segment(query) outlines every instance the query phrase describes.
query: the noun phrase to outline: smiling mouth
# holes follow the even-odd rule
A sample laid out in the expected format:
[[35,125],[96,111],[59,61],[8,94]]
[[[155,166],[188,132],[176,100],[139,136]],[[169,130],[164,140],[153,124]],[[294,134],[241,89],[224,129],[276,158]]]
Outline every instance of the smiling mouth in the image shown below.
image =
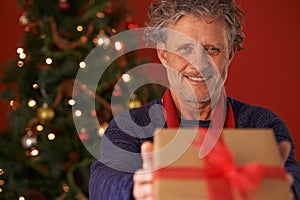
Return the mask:
[[207,80],[211,77],[208,76],[202,77],[200,77],[186,76],[185,77],[193,81],[200,82],[202,82]]

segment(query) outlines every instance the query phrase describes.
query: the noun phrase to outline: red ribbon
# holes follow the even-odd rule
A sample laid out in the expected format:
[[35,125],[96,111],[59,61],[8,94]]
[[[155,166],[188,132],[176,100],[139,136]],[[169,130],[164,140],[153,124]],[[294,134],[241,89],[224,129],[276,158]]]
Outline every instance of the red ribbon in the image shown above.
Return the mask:
[[210,200],[219,200],[221,196],[223,200],[233,200],[232,192],[232,188],[236,188],[243,200],[247,200],[247,193],[251,191],[256,189],[259,185],[262,178],[285,179],[285,173],[282,168],[276,167],[267,167],[255,162],[239,167],[237,167],[231,170],[225,171],[222,169],[212,169],[192,167],[168,167],[160,169],[154,172],[154,180],[164,179],[187,180],[194,180],[205,179],[208,185],[208,195]]
[[196,180],[203,179],[207,182],[208,194],[209,200],[219,200],[221,196],[223,200],[233,200],[232,189],[235,188],[243,200],[247,200],[247,193],[258,188],[263,178],[286,179],[285,171],[280,167],[265,166],[257,162],[248,163],[242,166],[235,166],[232,154],[224,143],[220,140],[213,149],[204,159],[204,164],[203,168],[197,167],[165,167],[154,172],[154,180],[159,179],[173,179]]
[[205,178],[207,181],[209,193],[209,200],[217,200],[220,194],[219,192],[221,187],[222,197],[223,200],[227,199],[229,200],[233,199],[232,192],[232,188],[236,189],[242,198],[243,200],[247,200],[247,193],[256,189],[260,186],[259,185],[263,178],[268,178],[285,179],[286,175],[284,169],[280,167],[265,166],[257,162],[248,163],[242,166],[235,166],[233,157],[230,151],[224,143],[220,139],[212,151],[204,158],[204,169],[209,169],[218,172],[220,177],[224,180],[220,181],[216,181],[212,179],[210,174],[206,172],[206,176]]
[[[204,159],[204,164],[203,168],[191,167],[168,167],[160,169],[154,172],[154,179],[205,179],[208,186],[208,195],[210,200],[219,200],[221,196],[223,200],[233,200],[232,188],[236,189],[242,198],[243,200],[247,200],[247,194],[248,192],[257,188],[264,177],[268,178],[285,179],[286,176],[283,168],[277,167],[264,166],[257,162],[249,163],[239,167],[235,166],[233,156],[227,147],[223,142],[221,137],[212,150]],[[168,128],[179,128],[179,120],[171,94],[168,88],[163,97],[163,106],[166,112],[166,123]],[[235,128],[234,117],[230,103],[227,100],[227,109],[225,122],[224,126],[227,128]],[[207,131],[202,131],[200,127],[199,132],[202,138],[204,137]],[[192,145],[201,145],[201,141],[194,141]]]

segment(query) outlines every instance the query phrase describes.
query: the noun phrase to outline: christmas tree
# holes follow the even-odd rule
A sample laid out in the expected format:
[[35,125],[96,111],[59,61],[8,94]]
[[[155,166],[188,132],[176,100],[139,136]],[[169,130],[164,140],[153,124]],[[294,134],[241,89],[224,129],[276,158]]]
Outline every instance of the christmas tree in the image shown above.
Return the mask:
[[[2,97],[8,101],[11,108],[10,119],[11,130],[7,133],[0,134],[0,143],[2,147],[0,151],[0,199],[16,199],[25,200],[54,199],[58,200],[69,199],[88,199],[88,193],[89,167],[95,159],[86,149],[82,142],[92,139],[88,133],[93,132],[99,140],[112,117],[112,112],[110,99],[112,95],[122,96],[122,87],[116,84],[119,78],[129,81],[130,79],[126,71],[143,62],[137,60],[134,52],[128,53],[115,60],[107,69],[95,93],[85,85],[74,85],[77,71],[85,67],[84,58],[97,46],[110,45],[110,37],[125,30],[139,27],[130,20],[130,13],[126,6],[125,0],[57,0],[53,1],[33,0],[20,0],[19,5],[24,12],[19,21],[24,28],[24,34],[17,51],[17,58],[8,62],[5,67],[5,75],[0,80],[7,85],[7,89],[2,93]],[[76,103],[74,95],[86,95],[94,98],[96,103],[95,110],[89,114],[98,119],[98,124],[89,124],[77,131],[73,121],[74,113],[72,108]],[[136,91],[128,105],[120,105],[118,106],[137,107],[161,95],[162,89],[148,85]],[[119,42],[117,48],[123,44]]]

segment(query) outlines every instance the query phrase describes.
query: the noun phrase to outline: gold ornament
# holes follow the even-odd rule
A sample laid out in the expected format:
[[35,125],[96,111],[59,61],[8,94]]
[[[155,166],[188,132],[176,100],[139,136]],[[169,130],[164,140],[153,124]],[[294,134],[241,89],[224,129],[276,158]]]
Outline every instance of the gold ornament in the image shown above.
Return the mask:
[[37,116],[39,120],[41,120],[42,123],[45,123],[50,121],[55,117],[55,113],[53,109],[44,104],[43,107],[42,107],[37,110]]

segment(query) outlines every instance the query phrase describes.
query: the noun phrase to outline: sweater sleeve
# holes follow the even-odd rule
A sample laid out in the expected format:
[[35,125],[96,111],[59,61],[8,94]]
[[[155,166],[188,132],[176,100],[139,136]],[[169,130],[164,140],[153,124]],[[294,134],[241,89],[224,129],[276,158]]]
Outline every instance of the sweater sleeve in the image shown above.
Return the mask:
[[[91,168],[89,187],[90,200],[133,200],[132,192],[133,182],[132,176],[136,170],[142,167],[142,159],[140,153],[140,147],[142,143],[147,140],[152,140],[154,127],[161,127],[163,124],[163,115],[161,109],[149,109],[154,103],[133,111],[122,113],[112,120],[103,137],[101,143],[100,160],[94,163]],[[152,115],[155,120],[150,120]],[[162,121],[157,122],[161,117]]]
[[300,200],[300,167],[299,163],[295,158],[294,153],[295,145],[293,141],[289,131],[285,124],[277,115],[270,111],[269,110],[269,114],[266,110],[267,113],[259,116],[264,119],[259,120],[266,123],[264,126],[268,128],[272,128],[275,134],[276,139],[278,143],[285,140],[286,141],[290,142],[292,147],[291,151],[285,164],[285,167],[286,171],[292,175],[294,180],[292,187],[293,192],[294,194],[295,200]]
[[273,129],[277,143],[285,140],[291,143],[292,148],[287,161],[286,160],[285,167],[286,171],[290,173],[293,176],[294,180],[292,187],[293,193],[294,191],[295,200],[300,200],[300,166],[298,162],[295,158],[294,153],[295,145],[293,141],[289,131],[285,124],[276,114],[269,110],[261,107],[249,105],[239,101],[229,98],[229,100],[233,108],[235,119],[236,124],[238,128],[269,128]]
[[134,137],[120,128],[114,119],[110,124],[104,135],[102,139],[100,156],[100,160],[96,161],[91,168],[89,187],[89,194],[91,200],[129,200],[133,199],[132,194],[132,190],[133,182],[132,178],[133,174],[136,169],[140,168],[141,164],[141,160],[139,154],[140,142],[138,138]]
[[132,179],[132,173],[128,173],[119,171],[111,168],[107,166],[99,161],[96,161],[91,168],[91,176],[89,186],[89,198],[92,200],[133,200],[132,191],[133,184]]

